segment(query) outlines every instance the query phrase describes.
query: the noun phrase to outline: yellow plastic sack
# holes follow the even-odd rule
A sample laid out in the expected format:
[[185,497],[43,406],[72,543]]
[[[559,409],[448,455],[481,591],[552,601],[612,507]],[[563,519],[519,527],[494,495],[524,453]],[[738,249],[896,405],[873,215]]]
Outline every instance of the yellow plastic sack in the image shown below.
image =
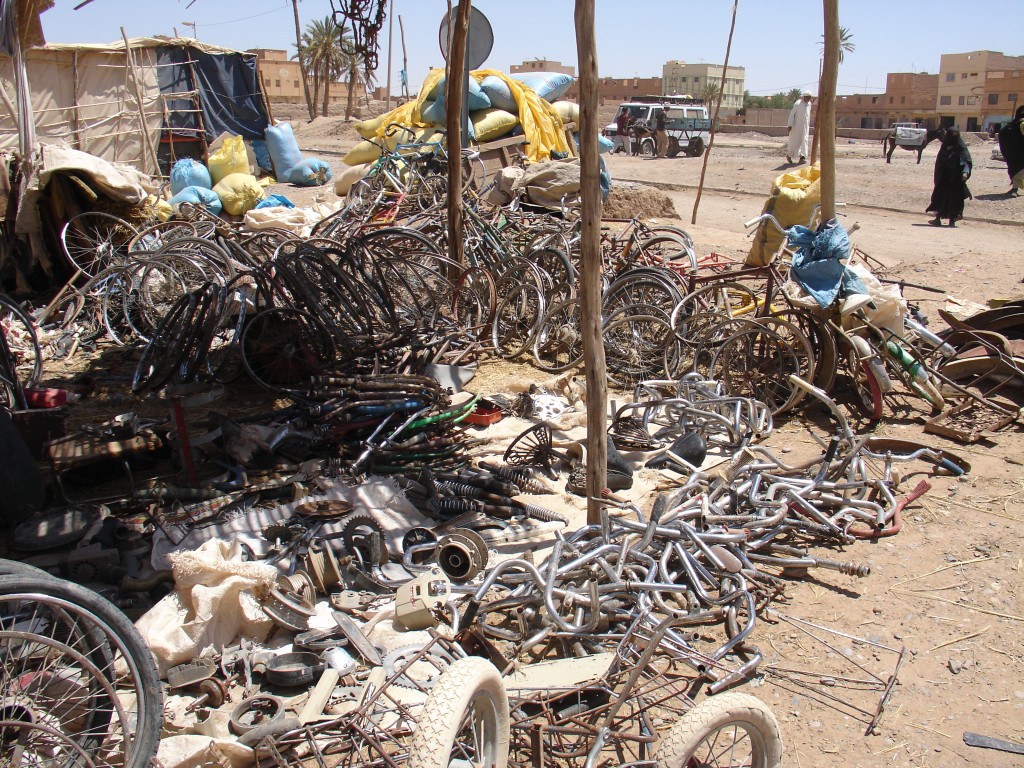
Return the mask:
[[499,138],[512,131],[519,122],[518,116],[506,111],[495,107],[475,111],[470,114],[477,142],[484,142]]
[[256,206],[265,196],[264,188],[255,177],[247,173],[235,173],[227,176],[214,186],[214,190],[221,199],[224,211],[233,215],[242,215]]
[[385,114],[378,117],[358,122],[353,126],[357,133],[364,139],[372,139],[377,137],[377,132],[382,126],[388,124],[384,122]]
[[368,140],[364,140],[351,149],[341,160],[347,165],[354,166],[374,161],[380,157],[381,151],[379,146]]
[[340,196],[345,197],[353,184],[362,179],[370,166],[370,163],[365,163],[348,168],[342,172],[335,181],[335,193]]
[[[774,180],[771,195],[764,205],[762,213],[772,213],[782,226],[787,228],[799,224],[807,227],[815,205],[820,204],[820,166],[816,164],[782,174]],[[748,266],[764,266],[768,264],[779,247],[783,236],[770,222],[764,222],[759,226],[746,261]]]
[[479,82],[490,75],[500,78],[506,83],[519,109],[519,118],[527,143],[527,155],[530,162],[543,162],[551,159],[551,150],[571,156],[572,151],[567,142],[558,113],[552,105],[538,96],[534,90],[504,73],[496,70],[477,70],[469,73]]
[[579,105],[574,102],[561,100],[554,102],[553,106],[561,119],[563,124],[574,123],[578,126],[580,119],[580,112]]
[[216,185],[227,176],[238,173],[249,174],[250,166],[244,142],[241,136],[231,136],[226,138],[220,148],[210,154],[207,164],[213,184]]

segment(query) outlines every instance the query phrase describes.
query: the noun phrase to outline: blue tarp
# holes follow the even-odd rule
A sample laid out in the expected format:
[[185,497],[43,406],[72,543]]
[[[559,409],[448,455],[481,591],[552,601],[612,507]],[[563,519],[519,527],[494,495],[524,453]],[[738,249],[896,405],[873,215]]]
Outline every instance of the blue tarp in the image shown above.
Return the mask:
[[792,259],[791,274],[795,280],[823,308],[829,307],[840,294],[844,297],[851,294],[868,294],[867,289],[857,276],[846,269],[846,262],[850,256],[850,240],[845,228],[835,220],[831,220],[817,231],[798,225],[787,230],[788,244],[798,250]]

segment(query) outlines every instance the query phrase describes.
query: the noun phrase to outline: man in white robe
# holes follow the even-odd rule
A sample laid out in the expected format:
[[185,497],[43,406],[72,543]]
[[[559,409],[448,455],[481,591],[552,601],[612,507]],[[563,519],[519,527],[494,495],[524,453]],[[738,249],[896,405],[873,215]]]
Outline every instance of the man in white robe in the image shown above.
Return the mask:
[[800,159],[795,162],[804,163],[809,153],[809,134],[812,103],[812,94],[805,92],[794,104],[789,115],[787,123],[789,131],[786,159],[788,163],[794,164],[794,156]]

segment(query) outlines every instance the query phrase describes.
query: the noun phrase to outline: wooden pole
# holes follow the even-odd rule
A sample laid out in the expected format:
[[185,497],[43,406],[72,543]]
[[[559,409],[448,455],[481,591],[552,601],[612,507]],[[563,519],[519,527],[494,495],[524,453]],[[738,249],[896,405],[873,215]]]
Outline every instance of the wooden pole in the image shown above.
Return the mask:
[[392,65],[393,31],[393,0],[389,1],[389,23],[388,46],[387,67],[386,96],[386,112],[390,112],[391,108]]
[[691,224],[696,224],[697,218],[697,213],[702,193],[707,166],[715,138],[721,104],[723,98],[727,76],[727,72],[737,12],[738,0],[734,0],[731,24],[728,37],[719,92],[712,121],[708,146],[704,153],[701,174],[691,216]]
[[465,262],[464,244],[462,234],[462,175],[461,152],[463,89],[463,73],[465,69],[465,59],[467,36],[472,0],[460,0],[454,24],[449,15],[450,44],[445,83],[446,126],[448,155],[448,212],[449,257],[462,266]]
[[821,222],[827,222],[835,217],[836,168],[835,163],[835,107],[839,57],[839,37],[838,0],[823,0],[824,12],[824,56],[821,86],[819,93],[818,123],[815,130],[816,134],[820,133],[821,159],[820,191],[821,197]]
[[[131,47],[123,25],[120,29],[126,48],[126,59],[134,84],[134,94],[139,114],[141,128],[144,142],[153,165],[152,173],[160,176],[160,169],[155,147],[152,143],[146,120],[139,75],[135,63]],[[145,156],[141,160],[145,161]]]
[[80,106],[78,101],[79,83],[78,50],[74,50],[72,54],[73,86],[72,97],[72,112],[73,120],[72,125],[73,147],[77,150],[81,151],[83,147],[81,138],[80,127]]
[[812,141],[810,149],[809,163],[812,165],[818,160],[819,138],[818,126],[820,125],[821,113],[821,98],[823,67],[823,55],[819,62],[818,97],[815,104],[812,130]]
[[305,100],[310,121],[315,118],[315,106],[310,96],[308,80],[308,75],[304,59],[301,54],[302,38],[300,19],[297,4],[298,0],[292,0],[298,60],[299,62]]
[[607,390],[606,365],[601,326],[601,268],[600,233],[602,204],[599,181],[599,158],[598,137],[600,130],[597,113],[598,65],[594,21],[594,0],[575,0],[575,26],[578,56],[580,121],[580,150],[582,221],[580,303],[587,399],[587,524],[600,524],[602,507],[600,500],[607,483],[607,445],[606,430]]
[[399,15],[400,37],[402,46],[403,58],[403,65],[402,70],[405,74],[405,78],[403,79],[402,92],[403,97],[408,97],[409,93],[408,88],[408,73],[407,54],[404,33],[404,27],[402,17]]

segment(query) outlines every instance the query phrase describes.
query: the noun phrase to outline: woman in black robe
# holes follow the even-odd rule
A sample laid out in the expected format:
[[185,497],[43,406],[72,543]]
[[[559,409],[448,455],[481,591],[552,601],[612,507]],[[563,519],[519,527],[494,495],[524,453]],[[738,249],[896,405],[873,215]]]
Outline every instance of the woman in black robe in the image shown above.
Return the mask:
[[998,134],[998,140],[1000,151],[1007,164],[1007,171],[1011,181],[1011,188],[1006,196],[1017,196],[1019,190],[1024,188],[1024,105],[1017,109],[1013,120],[1003,127]]
[[935,218],[929,222],[934,226],[941,226],[941,218],[949,219],[949,226],[956,227],[955,221],[963,218],[964,203],[971,195],[966,183],[972,172],[972,159],[957,127],[946,129],[935,163],[934,172],[934,186],[930,204],[925,211],[935,213]]

